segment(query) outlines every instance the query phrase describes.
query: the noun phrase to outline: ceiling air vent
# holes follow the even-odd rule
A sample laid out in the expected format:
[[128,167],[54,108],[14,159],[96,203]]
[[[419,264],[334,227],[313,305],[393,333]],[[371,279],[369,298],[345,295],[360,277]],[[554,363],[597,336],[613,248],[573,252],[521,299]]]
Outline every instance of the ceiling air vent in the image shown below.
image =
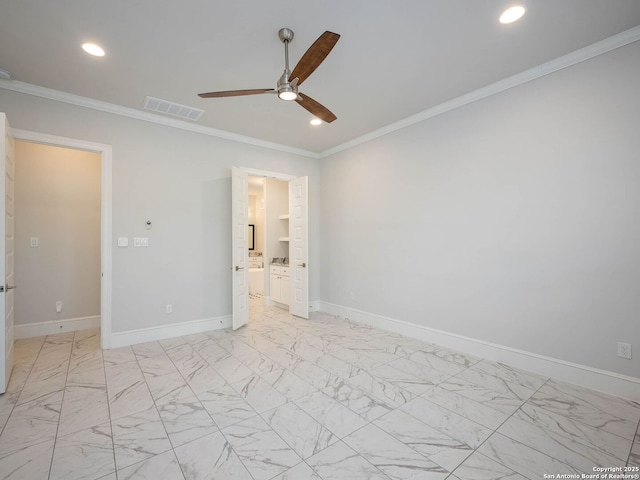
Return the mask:
[[178,117],[184,119],[194,121],[198,121],[204,112],[204,110],[199,109],[164,100],[158,98],[147,96],[145,99],[144,108],[148,110]]

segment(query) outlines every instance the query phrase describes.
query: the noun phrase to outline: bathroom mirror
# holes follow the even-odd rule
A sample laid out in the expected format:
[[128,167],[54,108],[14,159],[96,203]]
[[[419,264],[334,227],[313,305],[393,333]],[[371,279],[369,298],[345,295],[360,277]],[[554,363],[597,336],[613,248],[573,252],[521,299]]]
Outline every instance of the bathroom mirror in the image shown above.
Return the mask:
[[254,250],[255,235],[254,230],[254,224],[248,224],[248,249],[250,250]]

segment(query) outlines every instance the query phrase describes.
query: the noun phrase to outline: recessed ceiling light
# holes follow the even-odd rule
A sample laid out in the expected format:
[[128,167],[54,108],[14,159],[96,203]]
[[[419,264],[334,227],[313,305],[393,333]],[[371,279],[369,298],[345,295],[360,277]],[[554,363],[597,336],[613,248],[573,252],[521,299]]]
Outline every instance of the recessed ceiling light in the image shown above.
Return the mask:
[[320,119],[316,118],[315,118],[310,121],[310,124],[315,126],[323,124],[322,123],[322,121]]
[[89,43],[84,43],[82,46],[83,50],[89,54],[95,56],[101,57],[105,55],[105,51],[99,46],[95,44]]
[[522,6],[514,6],[509,8],[503,12],[499,19],[500,23],[504,24],[508,24],[516,21],[522,17],[525,12],[525,8]]

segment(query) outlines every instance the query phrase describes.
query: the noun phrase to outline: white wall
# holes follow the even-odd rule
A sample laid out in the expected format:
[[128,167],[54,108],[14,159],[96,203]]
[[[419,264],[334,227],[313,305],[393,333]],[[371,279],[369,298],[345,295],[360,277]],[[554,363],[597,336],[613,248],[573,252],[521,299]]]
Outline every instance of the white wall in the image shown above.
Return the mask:
[[[100,316],[100,261],[101,163],[100,154],[17,141],[15,145],[15,168],[16,228],[15,261],[16,270],[15,319],[16,325],[95,316]],[[55,305],[58,300],[63,302],[63,311],[57,314]],[[38,237],[38,246],[34,248],[30,246],[30,237]]]
[[[319,167],[317,161],[297,155],[216,138],[23,94],[0,89],[0,110],[6,112],[13,128],[22,129],[113,145],[113,333],[227,315],[231,313],[231,261],[230,230],[231,192],[230,167],[234,165],[300,176],[308,174],[310,183],[310,265],[319,265],[318,225],[319,205]],[[115,241],[118,236],[138,236],[150,236],[150,248],[116,248]],[[310,270],[310,298],[319,299],[319,270]],[[165,314],[166,303],[173,303],[173,314]],[[144,229],[147,219],[154,223],[151,231]]]
[[264,262],[270,262],[272,257],[289,257],[289,243],[280,241],[279,238],[288,236],[288,223],[278,218],[281,215],[289,213],[289,203],[288,199],[289,191],[289,185],[286,181],[271,179],[267,178],[265,182],[265,213],[267,256]]
[[[639,42],[323,159],[321,170],[321,251],[322,255],[321,300],[327,302],[626,375],[640,377],[640,93],[640,46]],[[634,360],[616,358],[617,341],[635,344]]]
[[263,196],[263,186],[252,188],[251,183],[249,187],[248,216],[248,220],[249,224],[254,224],[255,244],[254,252],[264,253],[265,245],[265,234],[264,215],[265,211],[262,200]]
[[253,241],[254,245],[254,251],[260,251],[260,248],[258,247],[257,238],[258,229],[256,213],[256,195],[248,195],[248,221],[249,225],[253,225],[254,227]]

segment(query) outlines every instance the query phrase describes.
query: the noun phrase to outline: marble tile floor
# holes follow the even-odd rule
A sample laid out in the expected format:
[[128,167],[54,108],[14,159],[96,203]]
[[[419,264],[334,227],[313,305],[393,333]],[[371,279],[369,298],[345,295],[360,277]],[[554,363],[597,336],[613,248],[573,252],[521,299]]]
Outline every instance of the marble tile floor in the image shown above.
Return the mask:
[[26,480],[131,480],[135,479],[170,480],[238,479],[255,480],[440,480],[543,479],[545,474],[592,474],[594,467],[640,466],[640,404],[383,331],[347,322],[322,314],[314,314],[311,320],[302,320],[253,298],[250,324],[238,331],[220,330],[101,352],[98,332],[89,330],[18,340],[15,347],[15,366],[8,391],[0,397],[0,478]]

